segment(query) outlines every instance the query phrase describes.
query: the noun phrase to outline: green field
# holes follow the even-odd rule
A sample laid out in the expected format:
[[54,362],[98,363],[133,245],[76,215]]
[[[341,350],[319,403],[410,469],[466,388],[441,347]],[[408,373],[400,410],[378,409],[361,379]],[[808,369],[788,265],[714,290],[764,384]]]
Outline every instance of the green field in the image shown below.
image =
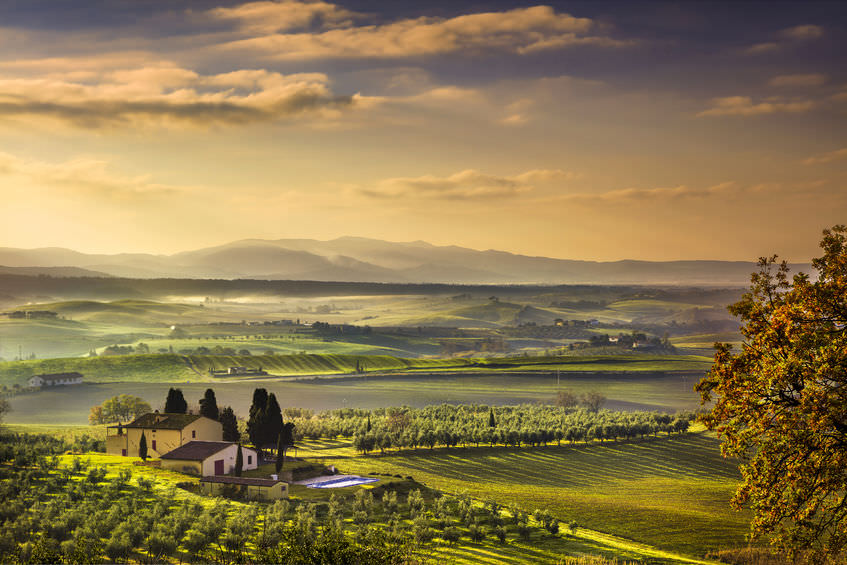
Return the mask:
[[343,442],[316,442],[301,450],[299,454],[333,463],[343,472],[366,474],[370,472],[408,475],[429,486],[447,492],[467,492],[476,498],[514,505],[528,511],[546,508],[563,521],[575,520],[582,526],[690,556],[701,557],[711,549],[743,546],[750,516],[730,509],[728,502],[740,479],[736,463],[720,458],[717,440],[703,433],[692,433],[678,437],[640,442],[607,443],[603,445],[511,449],[495,448],[473,448],[410,452],[404,451],[395,454],[360,456]]
[[[112,344],[133,345],[145,341],[154,352],[219,346],[249,349],[254,354],[269,350],[280,353],[386,354],[403,357],[440,354],[443,335],[400,335],[382,331],[370,335],[322,336],[307,327],[314,321],[375,327],[422,327],[455,328],[493,332],[521,325],[551,326],[556,319],[595,320],[607,326],[590,330],[613,334],[638,330],[661,336],[667,330],[675,338],[712,332],[701,325],[706,320],[732,323],[723,305],[735,295],[731,292],[719,295],[700,289],[671,290],[598,287],[549,292],[508,290],[508,300],[490,300],[488,294],[452,296],[434,295],[267,297],[257,302],[254,297],[230,296],[226,301],[205,303],[202,296],[175,296],[157,301],[134,298],[109,301],[86,300],[50,301],[14,306],[8,310],[46,310],[57,313],[56,319],[11,319],[0,315],[0,359],[82,356]],[[511,351],[537,351],[568,344],[568,339],[506,340]],[[569,307],[574,299],[590,298],[589,306]],[[280,320],[301,321],[302,325],[272,325]],[[179,327],[183,336],[171,335],[171,327]]]
[[[90,384],[19,394],[9,398],[12,410],[5,418],[9,423],[70,425],[86,423],[90,408],[115,395],[125,393],[142,397],[155,408],[162,408],[168,389],[176,384],[182,389],[190,406],[195,409],[206,388],[214,387],[220,406],[231,405],[240,416],[247,417],[254,387],[263,387],[275,393],[282,407],[299,407],[320,410],[348,407],[374,408],[407,404],[418,407],[445,402],[511,405],[532,402],[552,402],[557,392],[556,374],[526,374],[441,374],[386,377],[309,379],[303,380],[263,380],[213,383],[123,382]],[[607,396],[607,408],[619,410],[645,409],[672,412],[699,408],[699,396],[692,390],[700,375],[695,373],[676,375],[642,373],[594,374],[562,373],[558,386],[582,393],[595,390]]]
[[610,372],[702,372],[708,368],[710,361],[707,357],[691,355],[654,355],[644,354],[581,356],[544,356],[536,357],[417,359],[401,358],[385,355],[352,355],[318,354],[241,356],[213,355],[145,354],[0,362],[0,384],[10,386],[17,384],[23,386],[29,377],[36,374],[76,371],[81,373],[88,383],[116,382],[219,382],[220,378],[209,376],[209,369],[224,369],[234,366],[262,369],[274,376],[334,375],[353,373],[358,362],[368,373],[379,372],[452,371],[490,372],[495,371],[524,372],[532,371],[578,373]]

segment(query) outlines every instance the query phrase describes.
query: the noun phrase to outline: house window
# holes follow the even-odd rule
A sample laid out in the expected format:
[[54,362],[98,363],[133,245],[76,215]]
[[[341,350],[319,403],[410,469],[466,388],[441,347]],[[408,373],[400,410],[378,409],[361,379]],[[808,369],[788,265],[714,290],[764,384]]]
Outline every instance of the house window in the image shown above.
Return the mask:
[[192,439],[196,438],[196,430],[192,430]]
[[252,464],[252,455],[248,455],[247,460],[248,465],[251,464]]

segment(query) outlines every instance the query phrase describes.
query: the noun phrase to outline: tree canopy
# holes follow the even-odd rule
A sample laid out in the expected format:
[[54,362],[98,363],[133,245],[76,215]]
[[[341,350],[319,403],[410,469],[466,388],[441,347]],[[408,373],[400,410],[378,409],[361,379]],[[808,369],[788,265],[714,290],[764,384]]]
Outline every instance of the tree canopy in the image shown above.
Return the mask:
[[280,407],[273,392],[269,396],[265,388],[257,388],[254,392],[247,429],[250,440],[256,448],[261,449],[265,447],[274,445],[283,427],[283,421]]
[[697,387],[704,403],[715,401],[711,411],[702,418],[707,427],[720,433],[723,455],[739,458],[744,481],[733,498],[733,505],[753,508],[752,533],[765,536],[790,555],[802,555],[806,561],[821,562],[840,555],[847,544],[847,353],[847,227],[837,226],[823,232],[823,255],[811,263],[819,276],[816,281],[801,272],[789,279],[789,267],[775,256],[760,259],[750,290],[728,309],[742,321],[743,346],[735,353],[729,344],[717,343],[714,365]]
[[220,411],[220,419],[223,429],[223,440],[229,442],[240,441],[240,433],[238,429],[237,419],[232,408],[228,406],[224,408]]
[[105,400],[102,405],[92,406],[89,416],[89,423],[93,425],[98,424],[129,421],[152,411],[151,406],[140,397],[125,394],[121,394]]
[[200,401],[200,415],[214,420],[218,420],[220,415],[216,400],[214,390],[210,388],[205,391],[204,397]]
[[164,413],[185,414],[187,411],[188,406],[185,400],[181,389],[170,388],[169,390],[164,409]]

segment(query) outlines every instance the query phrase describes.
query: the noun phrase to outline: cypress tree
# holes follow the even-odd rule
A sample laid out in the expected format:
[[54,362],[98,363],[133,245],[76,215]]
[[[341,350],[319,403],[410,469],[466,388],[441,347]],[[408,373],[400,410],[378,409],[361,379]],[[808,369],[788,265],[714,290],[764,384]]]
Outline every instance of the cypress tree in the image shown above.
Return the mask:
[[283,420],[280,407],[274,393],[270,393],[264,414],[264,421],[262,437],[263,444],[273,444],[280,434],[283,426]]
[[220,416],[219,409],[217,405],[215,392],[210,388],[205,391],[204,398],[200,400],[200,415],[215,420],[219,420]]
[[223,429],[223,441],[235,442],[240,440],[240,434],[238,428],[237,419],[231,407],[225,407],[220,412],[220,419]]
[[181,389],[170,388],[169,390],[164,409],[164,413],[181,414],[186,414],[188,406],[185,400]]
[[368,412],[367,421],[367,426],[366,431],[369,432],[370,432],[372,428],[371,424],[370,415]]
[[495,416],[494,417],[493,406],[490,410],[489,421],[489,427],[493,428],[496,427]]
[[254,390],[252,403],[247,424],[247,430],[250,441],[259,451],[264,443],[263,431],[265,420],[265,411],[267,407],[268,399],[268,395],[266,389],[262,388],[258,388]]
[[235,468],[234,473],[235,471],[235,476],[239,477],[242,475],[243,461],[243,456],[242,449],[240,444],[238,444],[237,456],[236,459]]
[[139,446],[138,450],[139,456],[142,460],[142,461],[146,461],[148,455],[148,451],[146,437],[143,431],[139,442]]
[[294,431],[295,425],[291,422],[283,424],[279,438],[277,448],[278,449],[277,456],[277,473],[281,471],[287,449],[288,449],[294,446]]
[[282,431],[279,433],[277,443],[277,457],[275,467],[276,474],[279,474],[281,472],[284,462],[285,445],[284,444]]

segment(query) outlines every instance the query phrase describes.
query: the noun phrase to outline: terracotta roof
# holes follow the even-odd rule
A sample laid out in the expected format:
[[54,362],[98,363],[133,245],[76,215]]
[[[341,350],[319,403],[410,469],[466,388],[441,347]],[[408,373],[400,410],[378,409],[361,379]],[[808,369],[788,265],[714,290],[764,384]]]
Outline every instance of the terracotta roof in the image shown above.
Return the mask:
[[195,440],[187,443],[161,456],[160,459],[166,459],[187,460],[202,461],[226,448],[236,444],[232,442],[200,441]]
[[201,482],[215,483],[234,484],[253,486],[260,486],[271,487],[283,481],[271,479],[242,477],[220,476],[206,476],[201,479]]
[[158,413],[148,413],[127,424],[123,428],[167,429],[182,429],[202,417],[198,414],[180,414]]

